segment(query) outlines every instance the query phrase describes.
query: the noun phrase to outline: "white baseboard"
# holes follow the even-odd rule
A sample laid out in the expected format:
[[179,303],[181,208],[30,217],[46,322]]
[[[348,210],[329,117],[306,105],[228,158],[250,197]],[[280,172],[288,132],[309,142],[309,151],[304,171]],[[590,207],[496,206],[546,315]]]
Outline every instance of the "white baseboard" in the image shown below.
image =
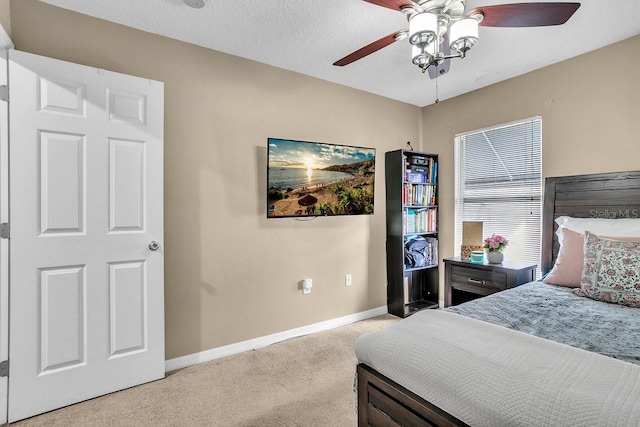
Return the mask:
[[445,307],[444,302],[444,300],[440,300],[438,301],[439,307],[439,308],[443,308]]
[[197,353],[176,358],[165,361],[165,372],[181,369],[189,366],[213,360],[247,351],[262,348],[284,340],[327,330],[388,313],[387,306],[384,306],[373,309],[297,328],[245,341],[224,346]]

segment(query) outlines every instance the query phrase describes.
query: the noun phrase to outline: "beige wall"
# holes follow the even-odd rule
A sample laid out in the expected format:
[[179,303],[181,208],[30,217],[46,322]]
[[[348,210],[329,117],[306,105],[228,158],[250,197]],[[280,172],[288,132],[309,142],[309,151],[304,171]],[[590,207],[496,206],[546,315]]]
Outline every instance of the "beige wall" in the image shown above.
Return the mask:
[[440,257],[454,256],[454,178],[453,167],[455,134],[536,116],[542,116],[543,177],[632,170],[640,170],[640,80],[638,76],[640,57],[628,53],[640,51],[640,35],[613,45],[438,104],[423,109],[424,136],[422,150],[439,153],[442,167],[439,168],[440,188]]
[[0,23],[8,35],[11,36],[11,31],[10,8],[10,0],[0,0]]
[[[384,170],[384,152],[404,147],[407,140],[419,143],[420,108],[349,88],[80,15],[33,0],[11,1],[12,39],[19,50],[165,82],[165,237],[166,355],[169,359],[386,305]],[[277,137],[375,147],[377,151],[375,214],[371,216],[320,218],[310,221],[266,219],[266,137]],[[303,296],[297,281],[307,277],[314,278],[312,294]],[[353,287],[344,287],[344,274],[353,274]]]

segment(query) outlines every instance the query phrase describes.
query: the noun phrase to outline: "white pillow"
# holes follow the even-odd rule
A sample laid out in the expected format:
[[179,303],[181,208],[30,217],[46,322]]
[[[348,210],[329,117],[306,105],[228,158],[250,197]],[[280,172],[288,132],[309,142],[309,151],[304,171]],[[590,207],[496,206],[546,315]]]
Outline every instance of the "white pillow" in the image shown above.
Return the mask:
[[640,218],[619,218],[615,219],[599,218],[577,218],[566,216],[559,216],[555,221],[558,226],[556,233],[560,242],[560,234],[561,228],[565,228],[583,234],[587,231],[598,235],[610,237],[627,237],[640,236]]

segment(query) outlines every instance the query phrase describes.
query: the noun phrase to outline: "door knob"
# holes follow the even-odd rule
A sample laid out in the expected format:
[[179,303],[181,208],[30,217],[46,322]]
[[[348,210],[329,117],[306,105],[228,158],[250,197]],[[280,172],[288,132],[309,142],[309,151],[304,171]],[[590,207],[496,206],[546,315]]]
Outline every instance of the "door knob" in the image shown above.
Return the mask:
[[148,246],[151,251],[155,251],[159,249],[160,245],[160,243],[156,241],[151,241]]

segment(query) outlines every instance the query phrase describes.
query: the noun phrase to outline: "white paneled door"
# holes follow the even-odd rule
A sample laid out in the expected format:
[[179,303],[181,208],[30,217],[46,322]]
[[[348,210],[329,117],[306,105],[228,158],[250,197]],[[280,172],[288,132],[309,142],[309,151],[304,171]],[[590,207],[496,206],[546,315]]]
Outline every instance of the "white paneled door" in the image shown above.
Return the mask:
[[10,188],[10,307],[9,356],[10,365],[8,418],[10,422],[128,387],[164,377],[163,228],[163,83],[9,50]]

